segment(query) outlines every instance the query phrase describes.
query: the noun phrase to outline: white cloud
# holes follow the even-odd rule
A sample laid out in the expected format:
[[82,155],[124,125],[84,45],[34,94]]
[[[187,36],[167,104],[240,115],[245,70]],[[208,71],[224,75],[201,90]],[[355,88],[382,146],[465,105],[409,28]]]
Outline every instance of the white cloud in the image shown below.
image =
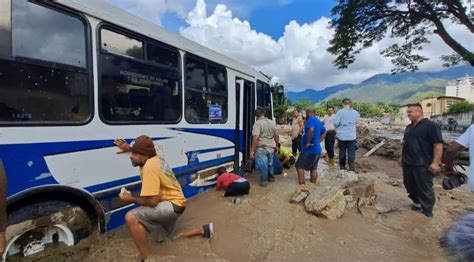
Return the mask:
[[[186,37],[242,62],[253,66],[274,77],[273,81],[278,80],[287,85],[290,89],[319,88],[342,83],[357,83],[375,74],[382,73],[389,73],[393,66],[388,58],[384,58],[379,54],[383,49],[399,40],[387,38],[360,53],[355,63],[345,70],[338,70],[332,63],[334,57],[326,51],[333,33],[329,26],[329,18],[323,17],[311,23],[299,25],[296,21],[291,21],[285,28],[283,36],[277,41],[264,34],[259,33],[252,29],[248,21],[244,21],[232,16],[232,12],[223,5],[217,5],[213,13],[207,16],[205,0],[197,0],[194,10],[189,13],[186,20],[189,26],[180,30],[181,34]],[[420,69],[430,71],[441,69],[440,55],[451,53],[450,49],[445,45],[437,35],[429,35],[431,42],[421,53],[430,58],[429,62],[420,65]],[[467,46],[472,45],[469,41],[471,34],[460,25],[450,23],[447,27],[448,31],[453,33],[456,39]],[[288,3],[284,0],[279,3]]]
[[232,12],[224,5],[217,5],[212,15],[207,16],[206,5],[203,0],[198,0],[195,8],[188,15],[186,21],[189,26],[180,30],[180,33],[184,36],[219,52],[234,58],[244,63],[258,67],[272,62],[278,59],[281,53],[281,46],[267,35],[252,30],[248,21],[243,21],[233,17]]
[[105,0],[115,6],[125,10],[133,14],[150,21],[156,24],[161,25],[161,19],[165,13],[173,13],[184,20],[188,12],[193,6],[195,0],[182,0],[178,1],[168,0]]
[[[283,36],[276,40],[265,34],[257,32],[253,29],[248,21],[237,18],[232,11],[237,11],[239,17],[246,16],[251,9],[268,5],[267,1],[259,0],[251,1],[249,6],[242,6],[239,1],[223,0],[208,0],[209,6],[203,0],[185,0],[181,1],[161,0],[121,0],[119,6],[159,24],[161,16],[167,12],[173,12],[187,21],[187,26],[180,29],[180,34],[201,44],[244,63],[252,66],[274,77],[273,81],[281,82],[291,89],[296,90],[307,88],[319,88],[342,83],[357,83],[375,74],[382,73],[389,73],[392,66],[389,59],[383,57],[379,54],[383,49],[399,40],[387,38],[360,53],[355,63],[345,70],[339,70],[331,64],[335,57],[326,51],[333,33],[328,27],[329,18],[322,17],[311,23],[299,24],[295,21],[291,21],[285,28]],[[430,35],[431,43],[420,52],[431,59],[421,65],[419,69],[430,71],[442,69],[439,55],[452,53],[451,49],[436,35]],[[460,25],[450,23],[446,29],[459,41],[472,50],[472,34]],[[292,0],[278,0],[278,4],[289,4]],[[209,7],[215,5],[214,10],[208,16]],[[107,0],[114,3],[119,0]],[[216,4],[218,1],[226,4]]]

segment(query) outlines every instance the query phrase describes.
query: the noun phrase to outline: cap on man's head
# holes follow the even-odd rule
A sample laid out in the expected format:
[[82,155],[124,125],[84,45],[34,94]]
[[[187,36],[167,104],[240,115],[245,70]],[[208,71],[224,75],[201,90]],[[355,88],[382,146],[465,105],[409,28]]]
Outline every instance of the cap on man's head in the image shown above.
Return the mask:
[[348,98],[344,98],[342,101],[343,104],[347,104],[346,105],[351,103],[351,100]]
[[134,153],[149,157],[152,157],[156,156],[156,152],[154,144],[151,138],[145,135],[141,135],[135,139],[131,147],[130,151]]

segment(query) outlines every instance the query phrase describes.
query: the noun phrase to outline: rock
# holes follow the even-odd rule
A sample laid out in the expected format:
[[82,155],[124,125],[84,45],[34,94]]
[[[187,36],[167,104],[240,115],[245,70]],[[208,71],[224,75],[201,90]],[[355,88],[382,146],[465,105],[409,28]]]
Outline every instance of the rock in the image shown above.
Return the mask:
[[342,170],[341,169],[338,175],[337,174],[336,180],[340,182],[347,183],[357,182],[359,179],[359,178],[355,173]]
[[387,180],[387,184],[388,184],[395,187],[401,187],[402,185],[402,184],[399,180],[391,179],[388,181]]
[[309,194],[309,191],[302,189],[297,189],[292,196],[290,200],[290,203],[298,203],[302,202],[306,199]]
[[327,186],[317,188],[309,194],[305,201],[305,208],[307,212],[313,213],[317,215],[321,215],[330,219],[336,219],[342,216],[344,212],[346,205],[345,196],[344,198],[343,190],[337,187]]
[[390,203],[386,204],[378,203],[375,204],[375,208],[376,208],[379,214],[384,214],[389,213],[400,210],[402,205],[400,202],[396,202],[394,203]]
[[372,205],[376,198],[375,189],[375,185],[374,181],[363,177],[357,182],[351,184],[345,189],[344,193],[346,201],[348,201],[348,206],[355,207],[358,203],[358,207],[362,207],[368,205]]

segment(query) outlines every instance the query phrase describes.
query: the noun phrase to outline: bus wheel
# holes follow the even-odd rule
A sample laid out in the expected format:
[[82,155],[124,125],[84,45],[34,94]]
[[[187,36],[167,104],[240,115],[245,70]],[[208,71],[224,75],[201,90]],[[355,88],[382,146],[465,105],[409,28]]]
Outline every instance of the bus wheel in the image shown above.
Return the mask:
[[20,260],[27,257],[35,258],[40,257],[42,258],[56,255],[67,247],[75,245],[81,240],[90,236],[93,231],[93,222],[85,211],[79,207],[64,201],[46,201],[35,203],[14,211],[8,215],[8,226],[6,232],[7,243],[3,257],[4,260]]

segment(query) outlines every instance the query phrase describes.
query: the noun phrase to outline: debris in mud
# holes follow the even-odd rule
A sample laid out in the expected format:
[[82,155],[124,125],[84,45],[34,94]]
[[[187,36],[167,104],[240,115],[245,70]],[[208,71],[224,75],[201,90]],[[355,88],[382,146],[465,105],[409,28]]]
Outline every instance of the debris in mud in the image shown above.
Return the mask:
[[388,184],[395,187],[402,187],[402,183],[398,180],[393,179],[389,179],[387,182],[387,184]]
[[307,197],[309,195],[309,191],[307,190],[298,188],[293,194],[290,200],[290,203],[300,203],[304,201]]
[[342,170],[341,169],[339,173],[336,177],[336,180],[340,182],[346,183],[350,183],[357,182],[359,179],[357,175],[355,173]]
[[380,145],[374,153],[373,151],[373,155],[378,155],[390,159],[395,160],[399,159],[401,155],[402,145],[401,140],[377,136],[370,132],[369,128],[365,126],[357,126],[357,143],[358,147],[363,148],[370,151],[383,142],[385,142],[381,146]]
[[385,214],[400,210],[402,205],[400,203],[396,203],[389,205],[385,205],[380,203],[376,203],[375,206],[378,212],[378,214]]
[[351,184],[345,188],[344,194],[346,197],[347,206],[354,208],[365,207],[363,206],[372,205],[375,201],[376,197],[375,190],[375,184],[373,180],[370,180],[362,176],[356,183]]
[[305,201],[305,208],[307,212],[313,213],[317,215],[321,215],[329,219],[333,220],[343,216],[346,205],[346,201],[343,192],[339,187],[329,186],[324,186],[317,188],[309,194]]

